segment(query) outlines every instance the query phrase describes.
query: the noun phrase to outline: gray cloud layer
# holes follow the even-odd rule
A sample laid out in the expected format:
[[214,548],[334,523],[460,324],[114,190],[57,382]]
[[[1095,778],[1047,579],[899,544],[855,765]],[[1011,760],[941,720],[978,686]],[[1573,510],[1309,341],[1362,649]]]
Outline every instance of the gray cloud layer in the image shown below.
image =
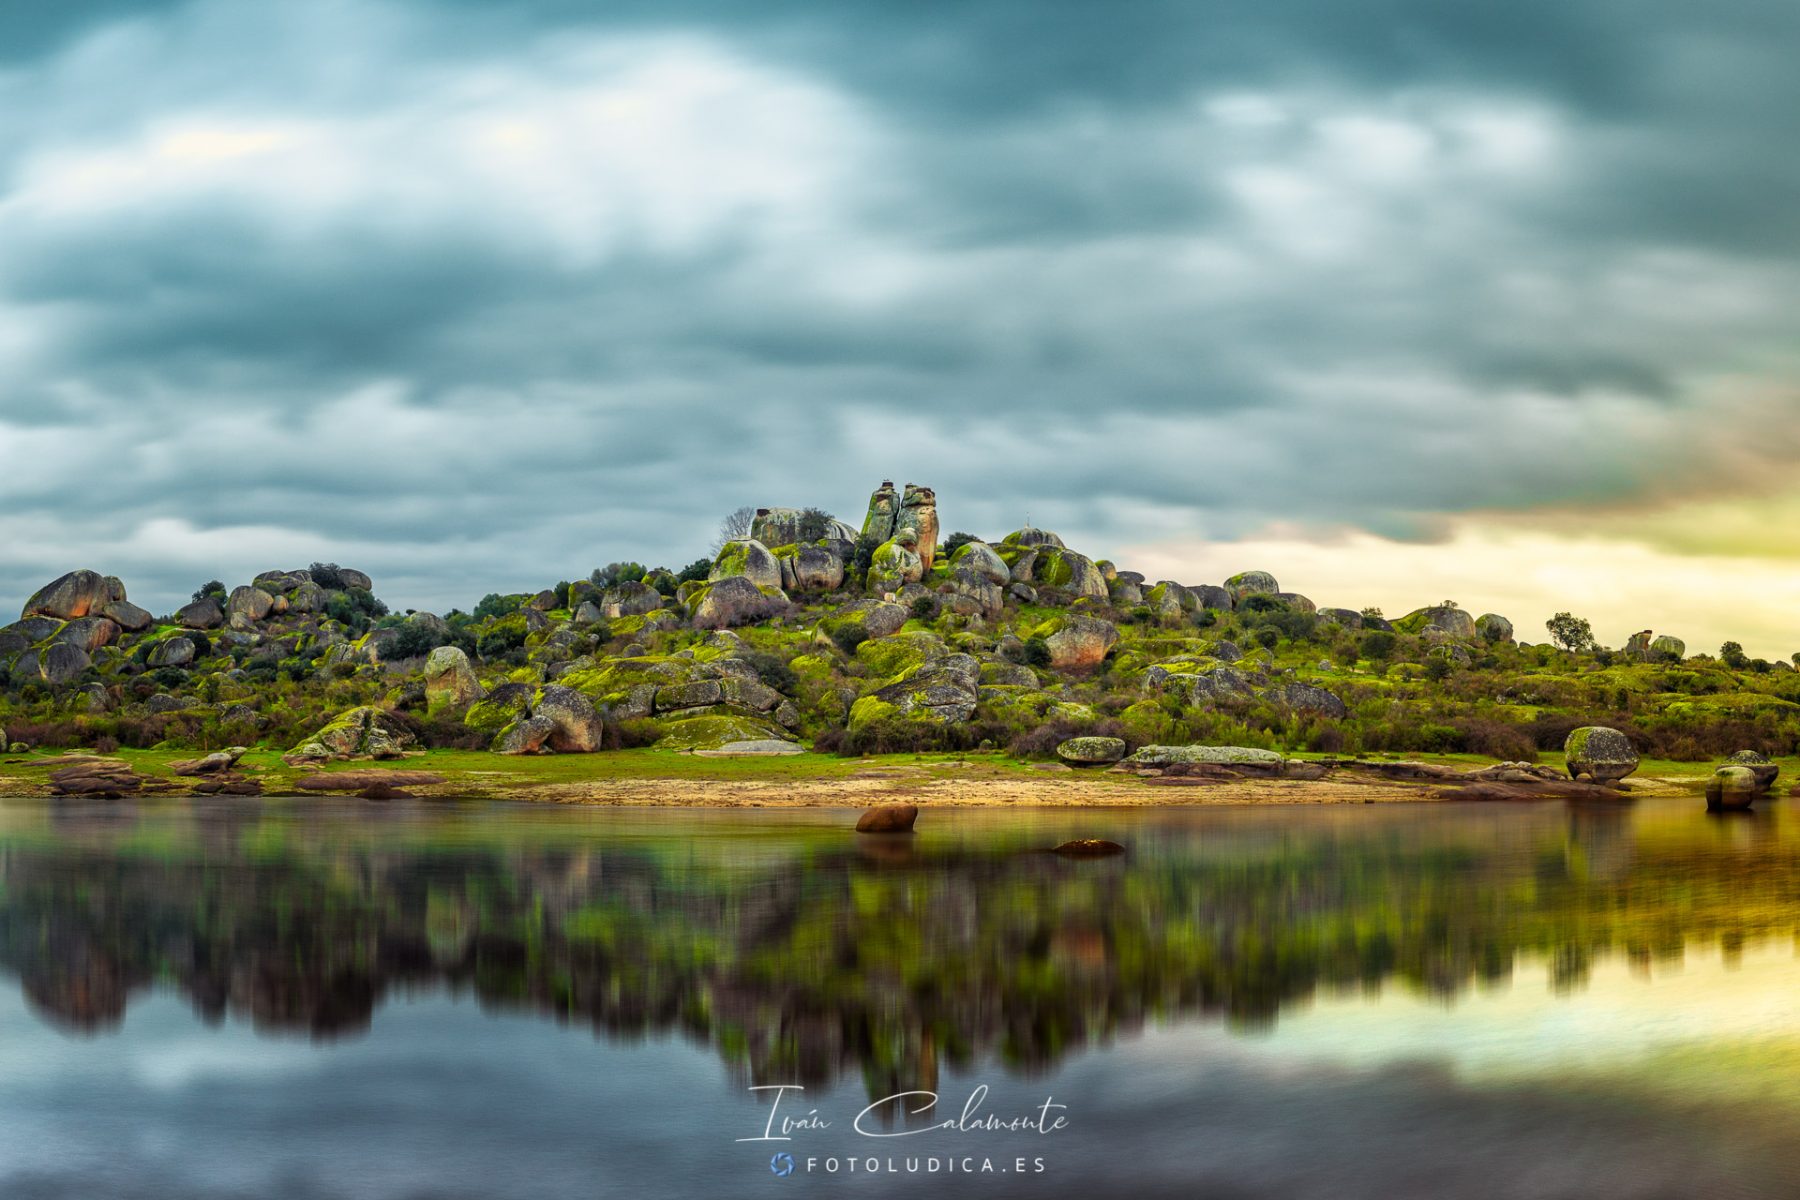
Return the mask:
[[1239,536],[1276,521],[1426,536],[1441,513],[1627,498],[1705,472],[1722,447],[1792,450],[1798,163],[1786,150],[1800,82],[1783,57],[1800,32],[1793,6],[1322,4],[802,3],[728,4],[419,3],[93,4],[74,14],[0,12],[0,598],[78,564],[122,574],[144,602],[167,605],[204,579],[329,557],[367,568],[390,599],[438,609],[631,557],[678,563],[702,552],[719,513],[742,503],[820,503],[852,517],[881,475],[935,483],[946,526],[998,534],[1030,517],[1099,552],[1168,535]]

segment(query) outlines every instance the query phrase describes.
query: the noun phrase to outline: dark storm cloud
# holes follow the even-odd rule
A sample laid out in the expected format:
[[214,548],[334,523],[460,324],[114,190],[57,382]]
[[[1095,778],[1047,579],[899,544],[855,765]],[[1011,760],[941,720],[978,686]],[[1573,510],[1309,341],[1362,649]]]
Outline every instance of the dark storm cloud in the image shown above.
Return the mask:
[[682,3],[114,4],[0,13],[0,596],[78,564],[125,574],[135,596],[165,606],[204,578],[331,556],[369,568],[395,601],[439,607],[575,574],[614,557],[681,563],[704,550],[718,513],[742,503],[821,503],[851,518],[883,474],[935,483],[947,526],[997,534],[1030,516],[1098,552],[1167,535],[1239,536],[1275,521],[1425,536],[1446,512],[1626,498],[1705,463],[1724,388],[1747,432],[1791,409],[1800,167],[1785,150],[1800,83],[1785,61],[1800,15],[1785,5],[1326,3]]

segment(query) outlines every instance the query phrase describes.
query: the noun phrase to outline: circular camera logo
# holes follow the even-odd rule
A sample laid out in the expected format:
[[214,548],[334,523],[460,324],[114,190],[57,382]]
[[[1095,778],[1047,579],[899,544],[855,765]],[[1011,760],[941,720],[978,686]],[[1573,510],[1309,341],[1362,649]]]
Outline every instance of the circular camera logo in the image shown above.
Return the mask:
[[795,1160],[792,1154],[785,1152],[781,1152],[773,1155],[770,1161],[770,1170],[775,1176],[782,1177],[790,1176],[795,1170]]

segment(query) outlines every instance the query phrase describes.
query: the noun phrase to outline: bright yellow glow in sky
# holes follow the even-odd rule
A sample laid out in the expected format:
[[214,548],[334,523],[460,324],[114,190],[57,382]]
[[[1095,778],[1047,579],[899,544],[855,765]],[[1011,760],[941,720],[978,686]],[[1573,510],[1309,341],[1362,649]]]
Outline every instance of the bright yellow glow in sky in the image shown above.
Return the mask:
[[[1784,518],[1785,511],[1800,519],[1800,498],[1784,498],[1756,505],[1725,502],[1645,516],[1560,514],[1534,518],[1481,515],[1452,520],[1446,540],[1435,543],[1400,542],[1356,531],[1333,540],[1280,529],[1243,541],[1171,540],[1126,548],[1116,560],[1153,578],[1212,583],[1245,569],[1268,570],[1288,590],[1304,594],[1323,607],[1379,607],[1391,618],[1447,598],[1473,613],[1496,612],[1511,619],[1521,641],[1548,641],[1543,622],[1558,610],[1589,618],[1601,643],[1617,647],[1639,629],[1672,634],[1685,640],[1689,653],[1715,653],[1724,640],[1739,641],[1750,655],[1783,660],[1800,649],[1800,521]],[[1704,530],[1716,519],[1719,536],[1707,541]]]

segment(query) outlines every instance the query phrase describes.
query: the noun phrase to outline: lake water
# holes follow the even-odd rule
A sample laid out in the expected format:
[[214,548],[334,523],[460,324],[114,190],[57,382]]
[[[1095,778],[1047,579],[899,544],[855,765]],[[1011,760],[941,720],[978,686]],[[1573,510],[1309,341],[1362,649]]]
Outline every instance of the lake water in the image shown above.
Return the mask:
[[[294,800],[95,803],[0,800],[0,1196],[15,1197],[289,1198],[827,1196],[1538,1197],[1792,1197],[1800,1191],[1800,817],[1778,801],[1752,816],[1708,817],[1697,800],[1611,807],[1418,805],[1150,810],[928,810],[914,838],[858,838],[849,812],[566,809],[503,804]],[[1124,858],[1070,862],[1040,851],[1078,835],[1123,842]]]

